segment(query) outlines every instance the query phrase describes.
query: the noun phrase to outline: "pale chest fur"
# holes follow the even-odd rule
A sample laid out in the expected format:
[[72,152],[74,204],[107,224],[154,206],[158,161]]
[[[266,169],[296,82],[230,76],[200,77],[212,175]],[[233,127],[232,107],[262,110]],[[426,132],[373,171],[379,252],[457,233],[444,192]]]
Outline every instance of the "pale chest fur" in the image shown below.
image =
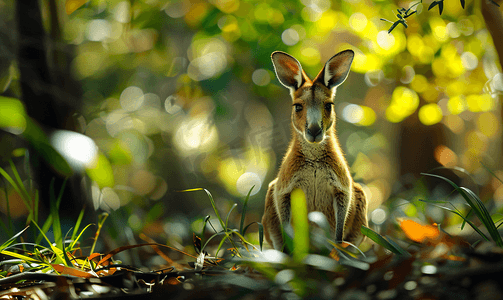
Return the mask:
[[[325,213],[333,228],[335,225],[334,212],[334,206],[336,202],[351,203],[352,180],[347,165],[343,159],[339,148],[329,144],[313,152],[299,151],[294,148],[289,150],[281,167],[275,189],[275,202],[279,204],[286,197],[290,194],[293,189],[300,188],[305,193],[308,211],[320,211]],[[279,215],[283,215],[281,211],[278,211]],[[328,146],[331,151],[327,151]]]

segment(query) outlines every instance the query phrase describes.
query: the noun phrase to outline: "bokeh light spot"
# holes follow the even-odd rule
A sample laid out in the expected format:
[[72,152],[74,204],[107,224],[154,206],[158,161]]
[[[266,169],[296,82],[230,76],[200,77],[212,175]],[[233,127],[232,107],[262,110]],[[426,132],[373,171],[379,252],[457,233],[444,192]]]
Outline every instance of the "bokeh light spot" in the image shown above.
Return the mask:
[[358,105],[354,104],[350,104],[345,106],[342,112],[342,116],[347,122],[352,123],[356,123],[360,122],[363,118],[364,116],[364,112],[362,108]]
[[435,148],[434,153],[435,160],[441,164],[446,167],[455,167],[458,163],[458,158],[454,151],[451,150],[451,149],[444,145],[440,145]]
[[371,214],[371,220],[374,224],[378,225],[383,224],[387,217],[386,211],[381,208],[376,208]]
[[110,23],[106,20],[101,19],[97,19],[89,22],[87,26],[86,37],[91,41],[103,41],[110,37],[111,31],[112,29]]
[[269,84],[271,79],[268,71],[264,69],[258,69],[254,71],[252,75],[252,80],[256,85],[261,86],[265,86]]
[[294,29],[293,28],[289,28],[284,31],[283,32],[281,36],[282,40],[285,45],[292,46],[298,43],[300,39],[299,33]]
[[243,196],[246,196],[252,187],[253,186],[254,186],[252,191],[251,191],[250,195],[254,195],[260,191],[262,183],[262,181],[259,176],[255,173],[251,172],[244,172],[238,179],[236,183],[236,187],[238,192]]
[[471,70],[475,69],[478,65],[478,58],[471,52],[464,52],[461,56],[461,60],[463,65],[467,70]]
[[441,121],[443,116],[441,108],[435,103],[432,103],[424,105],[419,109],[419,120],[425,125],[433,125]]
[[88,167],[92,167],[97,158],[98,152],[98,148],[92,139],[82,134],[75,132],[63,130],[57,130],[51,135],[50,140],[52,145],[65,159],[73,169],[81,171]]
[[122,107],[123,108],[128,111],[135,111],[139,109],[142,105],[144,101],[144,94],[142,90],[138,87],[134,86],[130,86],[123,90],[123,91],[120,96],[120,103]]
[[395,43],[395,39],[393,35],[390,34],[385,30],[381,31],[377,34],[377,42],[380,47],[385,50],[389,50],[393,47]]
[[449,112],[454,115],[457,115],[465,111],[467,106],[465,101],[464,96],[455,96],[448,99],[447,106]]
[[349,24],[352,29],[357,32],[362,32],[366,27],[368,22],[367,17],[362,13],[358,12],[352,14],[349,19]]
[[476,122],[477,128],[481,133],[490,138],[495,137],[499,131],[499,122],[497,116],[490,112],[484,112],[477,117]]

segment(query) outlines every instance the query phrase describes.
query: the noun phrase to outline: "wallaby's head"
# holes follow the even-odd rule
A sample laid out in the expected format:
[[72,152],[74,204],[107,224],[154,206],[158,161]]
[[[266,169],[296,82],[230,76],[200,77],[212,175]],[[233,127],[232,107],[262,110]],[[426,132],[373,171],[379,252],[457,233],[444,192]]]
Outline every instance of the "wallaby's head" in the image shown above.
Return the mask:
[[276,74],[281,84],[290,89],[293,102],[292,115],[292,121],[294,128],[304,139],[310,143],[319,143],[323,141],[326,136],[328,130],[335,124],[334,99],[336,88],[345,81],[348,75],[354,55],[353,50],[346,50],[337,54],[328,60],[323,68],[313,81],[310,79],[303,70],[300,63],[293,57],[286,53],[277,51],[272,54],[272,59]]

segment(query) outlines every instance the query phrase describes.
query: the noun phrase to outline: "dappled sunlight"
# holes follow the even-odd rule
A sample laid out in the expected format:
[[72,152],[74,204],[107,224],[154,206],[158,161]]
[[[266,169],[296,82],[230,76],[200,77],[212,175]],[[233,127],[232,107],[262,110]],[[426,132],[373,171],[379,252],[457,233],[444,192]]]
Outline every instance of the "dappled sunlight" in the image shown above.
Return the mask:
[[458,158],[455,152],[454,153],[451,149],[444,145],[440,145],[435,148],[435,150],[434,155],[436,160],[442,165],[446,167],[456,167],[458,164]]
[[431,103],[429,104],[423,105],[419,110],[418,115],[420,122],[424,124],[425,125],[433,125],[440,122],[442,120],[443,116],[441,108],[435,103]]
[[[503,211],[502,106],[503,80],[498,43],[501,33],[492,29],[482,4],[501,13],[491,1],[455,1],[311,0],[289,1],[238,0],[112,0],[39,1],[45,42],[27,51],[35,37],[15,26],[17,18],[36,23],[31,14],[12,14],[22,4],[27,12],[39,9],[16,0],[0,3],[0,44],[4,55],[0,55],[0,158],[0,238],[6,241],[0,247],[4,265],[0,280],[13,286],[2,293],[53,298],[51,287],[36,280],[47,275],[68,276],[61,282],[79,297],[132,293],[156,295],[175,290],[190,295],[226,295],[230,297],[358,299],[442,296],[449,294],[494,297],[498,290],[491,281],[476,278],[483,268],[493,269],[491,262],[503,259],[500,216]],[[296,131],[309,127],[303,118],[316,119],[309,97],[315,97],[322,112],[321,134],[335,133],[336,139],[297,144]],[[271,58],[273,51],[283,51],[295,57],[311,80],[320,74],[312,89],[294,60]],[[346,223],[340,222],[341,202],[334,207],[319,202],[333,199],[350,202]],[[264,207],[270,182],[276,182],[267,203],[285,202],[292,213],[285,218],[284,207]],[[135,287],[118,289],[101,277],[114,274]],[[92,278],[92,286],[81,288],[75,277]],[[80,210],[87,199],[87,207],[75,222],[71,210]],[[44,245],[32,246],[30,238],[38,235]],[[325,64],[335,53],[351,50]],[[31,227],[15,236],[19,226]],[[13,283],[15,278],[24,278],[27,282]],[[353,239],[362,232],[365,241]],[[330,91],[323,86],[338,85]],[[328,173],[324,168],[338,165]]]
[[215,147],[216,147],[218,139],[218,133],[217,129],[208,118],[203,116],[184,120],[179,126],[175,134],[174,141],[175,146],[177,147],[182,155],[190,155],[191,153],[203,151],[209,151]]
[[[176,153],[193,172],[200,172],[208,180],[222,183],[232,195],[243,195],[236,182],[246,174],[257,174],[256,181],[264,185],[276,159],[281,157],[289,138],[289,125],[276,119],[276,103],[288,102],[284,94],[270,95],[278,84],[267,56],[258,58],[237,43],[256,43],[264,49],[287,51],[299,59],[309,74],[317,72],[325,58],[345,49],[353,49],[356,54],[351,68],[353,72],[364,74],[365,87],[372,89],[364,99],[350,98],[338,105],[338,117],[345,123],[358,126],[355,132],[378,131],[383,121],[399,125],[414,114],[421,127],[440,124],[460,138],[468,151],[445,143],[451,154],[439,150],[431,155],[443,165],[473,167],[500,132],[497,95],[503,92],[502,76],[487,57],[486,50],[492,46],[478,16],[468,15],[457,5],[448,4],[444,9],[450,19],[426,11],[426,7],[418,6],[419,14],[431,13],[421,30],[419,16],[408,18],[409,29],[398,27],[389,34],[387,23],[378,20],[396,8],[391,4],[344,2],[349,8],[342,12],[325,0],[300,2],[298,11],[294,12],[274,3],[248,3],[238,0],[216,0],[208,2],[182,1],[165,5],[161,10],[168,19],[184,21],[193,32],[187,44],[167,42],[165,50],[155,49],[161,32],[155,28],[135,28],[127,32],[125,25],[135,23],[135,16],[130,13],[138,6],[125,1],[107,7],[111,17],[90,18],[78,13],[71,14],[66,33],[68,39],[87,47],[88,51],[81,51],[72,64],[79,78],[99,77],[110,65],[110,53],[117,55],[143,52],[157,63],[149,63],[156,71],[178,79],[167,96],[133,81],[122,88],[108,101],[110,110],[101,116],[109,135],[121,141],[107,144],[107,153],[114,162],[146,162],[159,148],[151,140],[140,137],[161,134],[165,145],[174,147]],[[360,152],[368,156],[379,150],[385,164],[392,135],[356,135],[349,133],[342,136],[351,162],[356,162],[353,167],[365,165]],[[227,87],[212,84],[209,90],[205,82],[227,78],[227,73],[257,90],[267,105],[257,110],[241,104],[250,95],[227,91]],[[370,186],[377,198],[386,200],[389,188]],[[343,94],[350,85],[362,87],[351,73],[342,89]],[[363,168],[356,174],[366,174],[367,184],[379,177],[365,173]],[[88,41],[108,42],[108,47],[90,46]],[[84,29],[84,37],[76,29],[72,31],[70,26]],[[239,123],[241,113],[249,128]],[[137,59],[133,63],[136,68],[144,63]],[[247,142],[238,142],[240,136],[246,136]],[[197,106],[203,102],[213,103],[208,106]],[[249,66],[250,61],[261,61]],[[389,85],[392,79],[398,84]],[[252,168],[257,162],[261,167]]]
[[[304,0],[293,3],[233,0],[190,1],[67,1],[67,15],[61,19],[61,39],[51,59],[60,64],[58,54],[66,43],[74,49],[63,61],[82,88],[82,112],[71,117],[79,120],[74,137],[62,136],[56,131],[49,142],[73,167],[87,177],[82,183],[91,188],[95,208],[109,211],[139,209],[129,215],[128,224],[136,234],[145,227],[160,233],[172,230],[176,242],[188,239],[182,232],[195,220],[173,221],[173,227],[153,222],[142,224],[146,216],[159,220],[173,211],[200,216],[207,212],[197,197],[173,192],[201,186],[215,192],[219,208],[230,208],[233,202],[244,198],[254,185],[249,206],[255,221],[259,220],[268,184],[274,177],[291,139],[291,100],[277,78],[269,56],[274,51],[284,51],[296,57],[310,76],[318,74],[327,60],[339,51],[351,49],[356,53],[347,80],[337,90],[334,106],[337,118],[336,131],[351,172],[371,200],[369,211],[372,225],[385,227],[398,214],[387,207],[390,198],[416,184],[419,174],[431,169],[408,171],[418,160],[421,169],[425,157],[436,166],[459,168],[471,173],[487,198],[503,199],[503,187],[495,185],[482,164],[497,168],[501,155],[501,95],[503,91],[503,77],[491,36],[476,4],[464,9],[455,1],[446,3],[441,16],[437,6],[429,11],[427,2],[417,6],[418,12],[407,18],[407,29],[401,23],[388,33],[402,6],[405,10],[414,3],[345,0],[337,5],[327,0]],[[0,129],[25,138],[33,126],[25,108],[17,98],[0,97]],[[13,97],[20,95],[18,65],[12,64],[5,68],[0,64],[0,87]],[[407,204],[396,210],[412,218],[424,217],[422,208]],[[25,154],[16,146],[5,153],[17,158]],[[166,205],[169,209],[150,212],[155,205]],[[62,89],[46,88],[52,93],[67,93]],[[406,162],[402,160],[408,153],[414,158]],[[432,187],[435,196],[443,193]]]
[[50,140],[54,148],[65,158],[72,168],[76,170],[82,171],[86,168],[93,168],[96,164],[98,157],[98,148],[92,139],[84,135],[69,131],[58,130],[51,135]]
[[393,92],[390,106],[386,110],[386,116],[389,122],[400,122],[414,112],[418,108],[419,104],[419,98],[416,92],[403,86],[398,86]]

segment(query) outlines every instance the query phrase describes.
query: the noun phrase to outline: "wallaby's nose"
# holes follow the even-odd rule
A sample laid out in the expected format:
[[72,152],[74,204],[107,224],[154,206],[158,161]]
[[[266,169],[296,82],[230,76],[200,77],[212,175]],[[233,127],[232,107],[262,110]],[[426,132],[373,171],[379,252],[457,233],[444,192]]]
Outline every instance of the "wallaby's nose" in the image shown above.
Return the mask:
[[316,124],[309,126],[307,129],[307,133],[306,137],[310,143],[316,143],[321,142],[321,141],[323,138],[322,130],[320,126],[317,124]]

